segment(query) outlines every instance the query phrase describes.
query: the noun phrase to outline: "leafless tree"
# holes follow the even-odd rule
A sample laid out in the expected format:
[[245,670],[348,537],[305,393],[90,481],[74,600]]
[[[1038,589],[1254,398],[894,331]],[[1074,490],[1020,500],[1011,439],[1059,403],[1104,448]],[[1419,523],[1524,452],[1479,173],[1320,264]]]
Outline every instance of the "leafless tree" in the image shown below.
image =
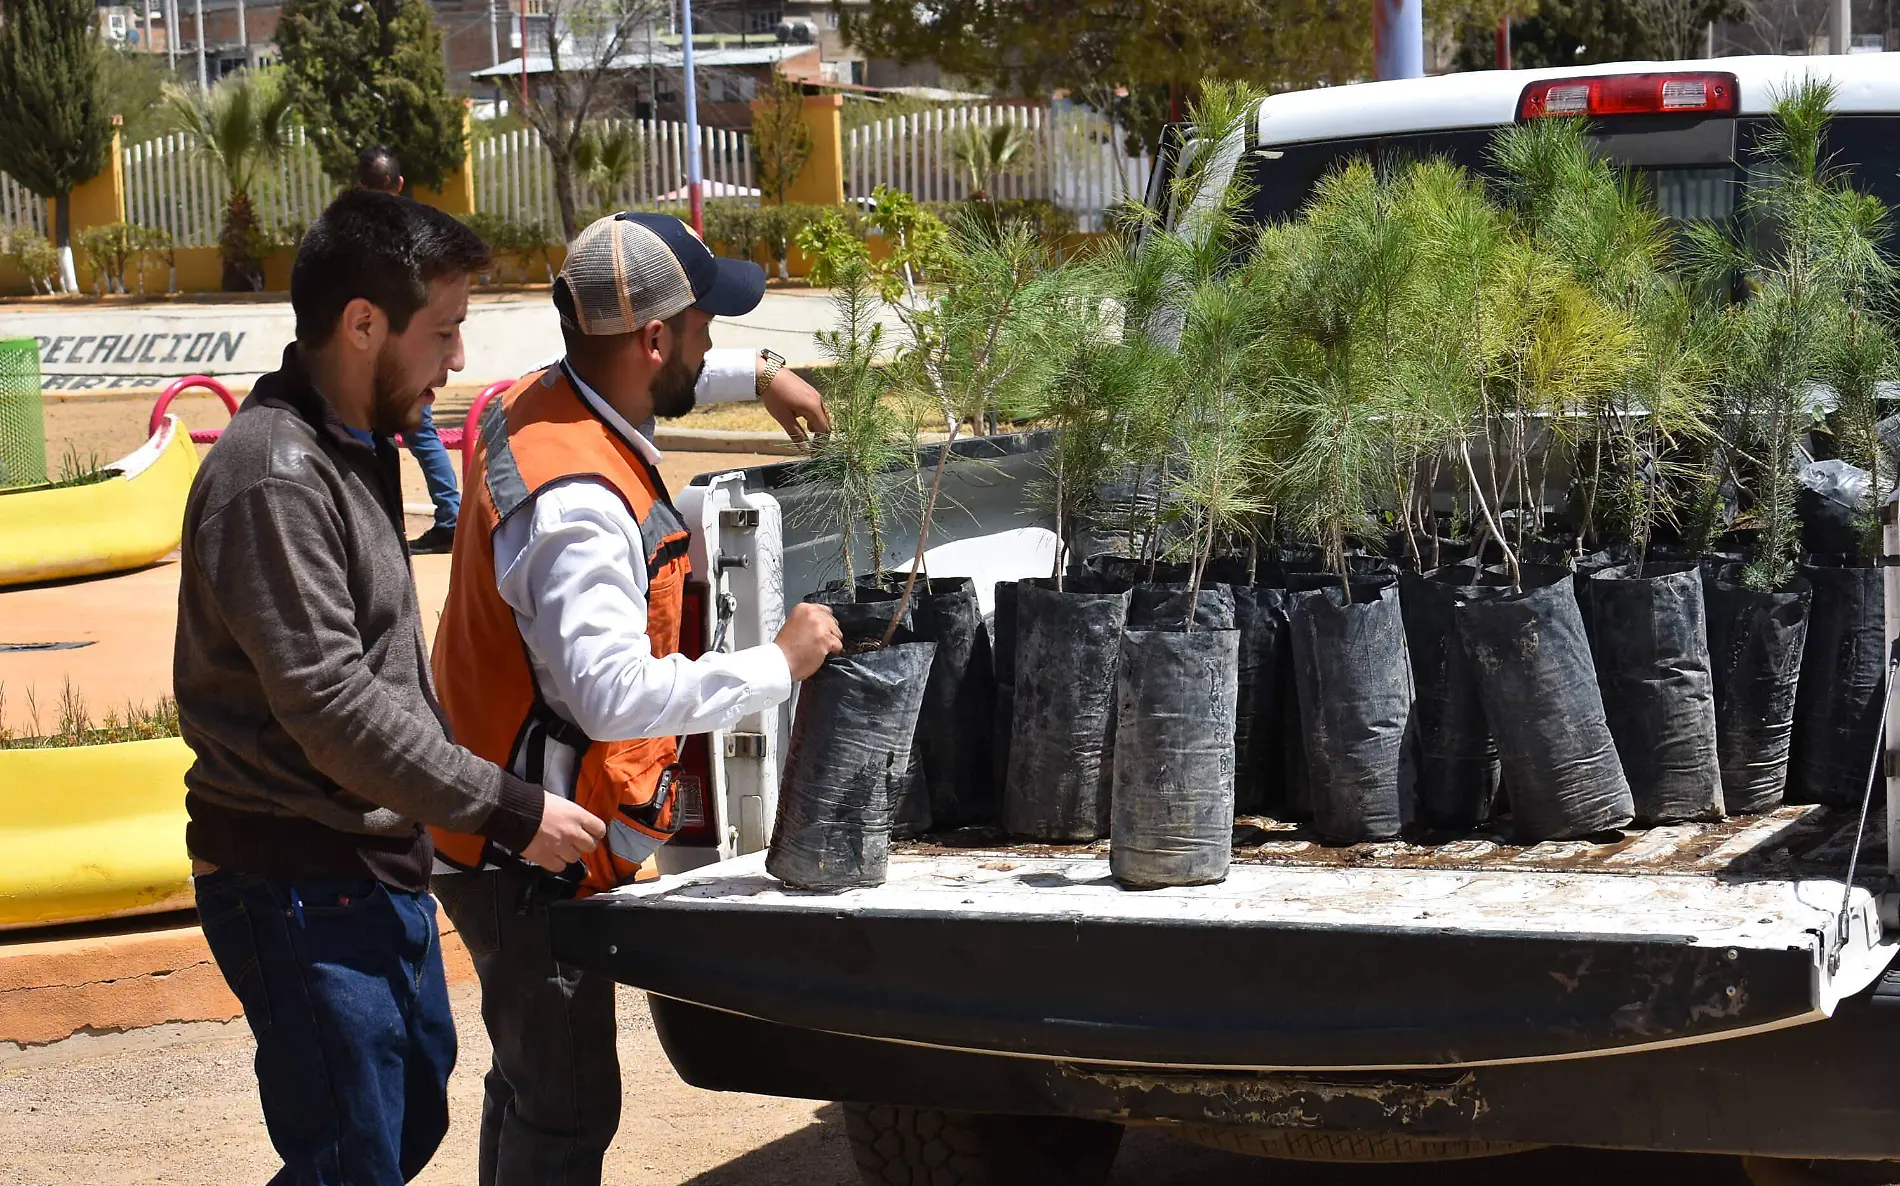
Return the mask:
[[563,236],[570,241],[580,231],[575,153],[592,119],[597,118],[621,83],[626,64],[619,62],[633,44],[646,45],[649,27],[669,12],[669,0],[544,0],[545,46],[550,69],[530,81],[522,106],[524,118],[535,128],[550,155]]
[[1738,52],[1772,54],[1810,52],[1817,39],[1824,39],[1829,31],[1833,0],[1742,0],[1743,17],[1726,28],[1724,40],[1728,47]]

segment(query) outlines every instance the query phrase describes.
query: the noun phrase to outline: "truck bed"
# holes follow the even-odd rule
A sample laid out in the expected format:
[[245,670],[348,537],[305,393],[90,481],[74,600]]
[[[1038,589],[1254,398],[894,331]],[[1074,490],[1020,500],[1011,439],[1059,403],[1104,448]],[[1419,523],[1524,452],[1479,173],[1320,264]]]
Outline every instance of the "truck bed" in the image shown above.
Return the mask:
[[945,1049],[1128,1066],[1260,1071],[1443,1068],[1582,1058],[1737,1037],[1821,1019],[1873,981],[1891,958],[1872,888],[1855,886],[1844,944],[1835,928],[1854,818],[1818,807],[1787,807],[1757,818],[1629,832],[1609,840],[1514,847],[1489,839],[1326,848],[1266,820],[1243,823],[1230,876],[1219,885],[1141,892],[1123,891],[1110,879],[1105,844],[1071,849],[993,844],[996,836],[965,832],[898,847],[885,886],[834,893],[795,892],[765,874],[762,853],[624,889],[556,911],[556,952],[664,996],[784,1025]]
[[[1844,876],[1858,816],[1813,804],[1789,805],[1755,816],[1620,831],[1600,838],[1523,845],[1491,832],[1434,842],[1431,838],[1339,846],[1325,844],[1299,825],[1264,817],[1243,817],[1236,821],[1233,860],[1244,865],[1303,866],[1336,869],[1371,868],[1438,869],[1478,871],[1506,869],[1617,874],[1716,874],[1789,877]],[[941,856],[985,852],[1004,860],[1014,857],[1108,857],[1109,841],[1077,846],[1050,846],[1013,843],[999,830],[972,828],[896,844],[897,853],[912,856]],[[1863,869],[1870,872],[1882,867],[1885,827],[1878,808],[1870,816],[1863,843]]]

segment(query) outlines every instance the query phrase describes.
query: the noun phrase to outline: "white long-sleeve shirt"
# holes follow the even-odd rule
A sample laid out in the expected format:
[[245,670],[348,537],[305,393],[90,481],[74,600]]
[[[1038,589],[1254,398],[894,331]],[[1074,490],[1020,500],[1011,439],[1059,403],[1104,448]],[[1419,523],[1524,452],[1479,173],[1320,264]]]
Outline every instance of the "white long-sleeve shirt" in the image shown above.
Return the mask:
[[[706,351],[704,367],[696,383],[695,396],[698,404],[752,401],[757,398],[756,381],[759,352],[752,349],[715,347]],[[531,369],[538,371],[558,365],[562,356],[555,355]]]
[[[495,532],[494,555],[498,591],[514,613],[539,691],[551,709],[596,741],[675,736],[730,727],[744,716],[773,707],[791,696],[792,682],[784,653],[771,644],[689,660],[678,654],[656,658],[647,634],[647,572],[639,527],[619,497],[597,479],[575,478],[549,487]],[[581,398],[636,451],[657,467],[661,453],[569,368],[568,374]],[[552,792],[572,792],[574,752],[550,740],[540,781]],[[749,396],[753,355],[746,351],[720,351],[742,356]],[[716,372],[710,360],[702,384]]]

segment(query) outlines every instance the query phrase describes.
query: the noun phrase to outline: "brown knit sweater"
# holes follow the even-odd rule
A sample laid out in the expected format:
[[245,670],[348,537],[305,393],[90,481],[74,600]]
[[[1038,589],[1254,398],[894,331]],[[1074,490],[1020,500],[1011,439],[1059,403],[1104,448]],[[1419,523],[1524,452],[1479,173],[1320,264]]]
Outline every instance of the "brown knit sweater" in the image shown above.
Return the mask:
[[183,734],[196,759],[186,776],[191,855],[227,869],[283,876],[368,876],[407,892],[425,890],[434,856],[424,823],[487,836],[517,853],[530,843],[539,825],[543,792],[451,742],[433,690],[402,522],[396,449],[385,439],[373,448],[352,437],[309,378],[292,344],[280,370],[262,378],[203,463],[187,502],[173,677]]

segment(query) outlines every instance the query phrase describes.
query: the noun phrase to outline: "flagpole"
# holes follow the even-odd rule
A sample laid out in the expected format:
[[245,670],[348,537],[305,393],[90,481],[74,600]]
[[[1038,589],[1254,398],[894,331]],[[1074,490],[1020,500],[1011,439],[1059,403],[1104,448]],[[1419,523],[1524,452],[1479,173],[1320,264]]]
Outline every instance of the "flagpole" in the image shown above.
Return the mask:
[[683,84],[685,92],[685,117],[688,142],[688,182],[691,224],[696,234],[703,235],[702,159],[698,119],[691,0],[681,0],[683,41]]

